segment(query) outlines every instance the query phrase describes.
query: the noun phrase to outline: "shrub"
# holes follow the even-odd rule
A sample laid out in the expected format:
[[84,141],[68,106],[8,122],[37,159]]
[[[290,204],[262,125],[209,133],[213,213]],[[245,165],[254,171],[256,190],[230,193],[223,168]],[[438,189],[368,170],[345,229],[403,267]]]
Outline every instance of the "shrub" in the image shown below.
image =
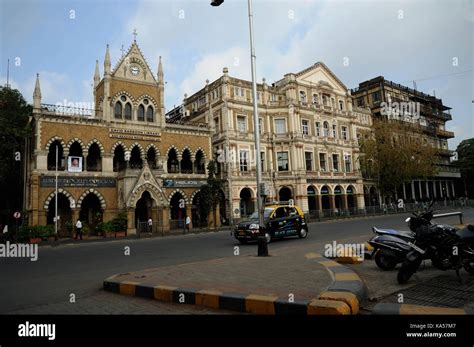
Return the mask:
[[42,238],[45,239],[46,239],[50,237],[54,237],[55,235],[55,230],[54,225],[49,225],[41,227],[42,233]]

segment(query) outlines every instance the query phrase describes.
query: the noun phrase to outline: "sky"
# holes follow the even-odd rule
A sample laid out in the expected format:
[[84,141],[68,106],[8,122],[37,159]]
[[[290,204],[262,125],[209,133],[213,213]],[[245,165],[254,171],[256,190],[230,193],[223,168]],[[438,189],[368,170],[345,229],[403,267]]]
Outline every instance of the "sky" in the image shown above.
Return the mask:
[[[223,67],[228,67],[231,76],[251,80],[247,0],[227,0],[219,7],[211,7],[208,0],[0,0],[0,84],[6,84],[7,62],[10,58],[9,84],[22,92],[26,100],[31,103],[36,74],[40,73],[42,103],[91,103],[93,75],[97,59],[102,75],[106,43],[110,45],[112,68],[122,56],[121,48],[128,49],[133,40],[132,30],[137,29],[137,42],[155,76],[159,57],[163,57],[165,80],[165,105],[168,110],[181,103],[185,93],[190,95],[202,88],[207,78],[211,81],[221,76]],[[474,137],[474,0],[419,0],[415,1],[367,0],[253,0],[258,82],[264,77],[270,84],[289,72],[298,72],[319,61],[324,62],[348,88],[356,88],[360,82],[379,76],[412,88],[415,82],[418,90],[431,94],[435,93],[451,110],[453,120],[447,123],[447,129],[455,132],[456,138],[449,140],[449,148],[454,149],[461,140]]]

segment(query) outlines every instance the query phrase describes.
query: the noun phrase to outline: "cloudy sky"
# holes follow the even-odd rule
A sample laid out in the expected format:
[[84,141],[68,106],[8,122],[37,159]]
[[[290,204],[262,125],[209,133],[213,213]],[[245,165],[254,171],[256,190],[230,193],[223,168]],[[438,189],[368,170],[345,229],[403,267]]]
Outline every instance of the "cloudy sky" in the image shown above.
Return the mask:
[[[5,84],[7,59],[10,58],[10,84],[20,90],[27,100],[31,101],[36,72],[40,73],[43,103],[92,102],[92,81],[96,59],[99,59],[101,74],[106,43],[110,44],[113,67],[120,57],[122,44],[127,50],[133,40],[132,31],[137,28],[137,41],[155,75],[159,56],[163,56],[166,83],[165,100],[167,110],[179,104],[185,92],[190,94],[203,87],[206,79],[212,80],[221,76],[223,67],[228,67],[232,76],[250,80],[250,68],[247,2],[243,0],[227,0],[218,8],[211,7],[208,0],[149,0],[141,1],[95,0],[70,1],[48,0],[2,0],[0,4],[0,54],[1,58],[0,83]],[[278,80],[287,72],[297,72],[319,61],[323,62],[350,88],[356,87],[359,82],[381,75],[390,80],[412,87],[415,79],[418,90],[441,97],[446,105],[452,107],[453,121],[448,123],[448,129],[456,132],[456,138],[450,141],[450,148],[454,148],[462,139],[474,136],[474,62],[474,2],[470,0],[419,0],[415,1],[337,0],[254,0],[254,15],[258,81],[264,76],[269,83]]]

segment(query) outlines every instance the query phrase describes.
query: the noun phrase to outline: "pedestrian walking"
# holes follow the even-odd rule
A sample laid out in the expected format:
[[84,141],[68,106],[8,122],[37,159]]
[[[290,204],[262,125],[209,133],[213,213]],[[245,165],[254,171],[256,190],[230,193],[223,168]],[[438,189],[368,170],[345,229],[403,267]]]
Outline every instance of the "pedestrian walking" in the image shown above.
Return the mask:
[[153,222],[151,217],[149,217],[148,222],[148,233],[152,234],[150,233],[152,233],[152,228]]
[[75,240],[76,238],[76,241],[79,236],[82,241],[82,223],[79,218],[78,220],[77,218],[76,226],[75,224],[76,228],[76,235]]

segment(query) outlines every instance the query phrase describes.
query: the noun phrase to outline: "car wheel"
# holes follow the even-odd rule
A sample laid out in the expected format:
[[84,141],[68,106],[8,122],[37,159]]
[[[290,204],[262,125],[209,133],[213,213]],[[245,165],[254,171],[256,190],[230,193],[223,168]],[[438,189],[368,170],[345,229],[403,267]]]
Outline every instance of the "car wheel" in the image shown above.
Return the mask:
[[302,227],[299,232],[298,235],[299,238],[306,238],[308,233],[308,232],[306,228]]
[[269,234],[271,233],[266,232],[265,235],[266,242],[267,244],[271,243],[272,239],[271,235]]

